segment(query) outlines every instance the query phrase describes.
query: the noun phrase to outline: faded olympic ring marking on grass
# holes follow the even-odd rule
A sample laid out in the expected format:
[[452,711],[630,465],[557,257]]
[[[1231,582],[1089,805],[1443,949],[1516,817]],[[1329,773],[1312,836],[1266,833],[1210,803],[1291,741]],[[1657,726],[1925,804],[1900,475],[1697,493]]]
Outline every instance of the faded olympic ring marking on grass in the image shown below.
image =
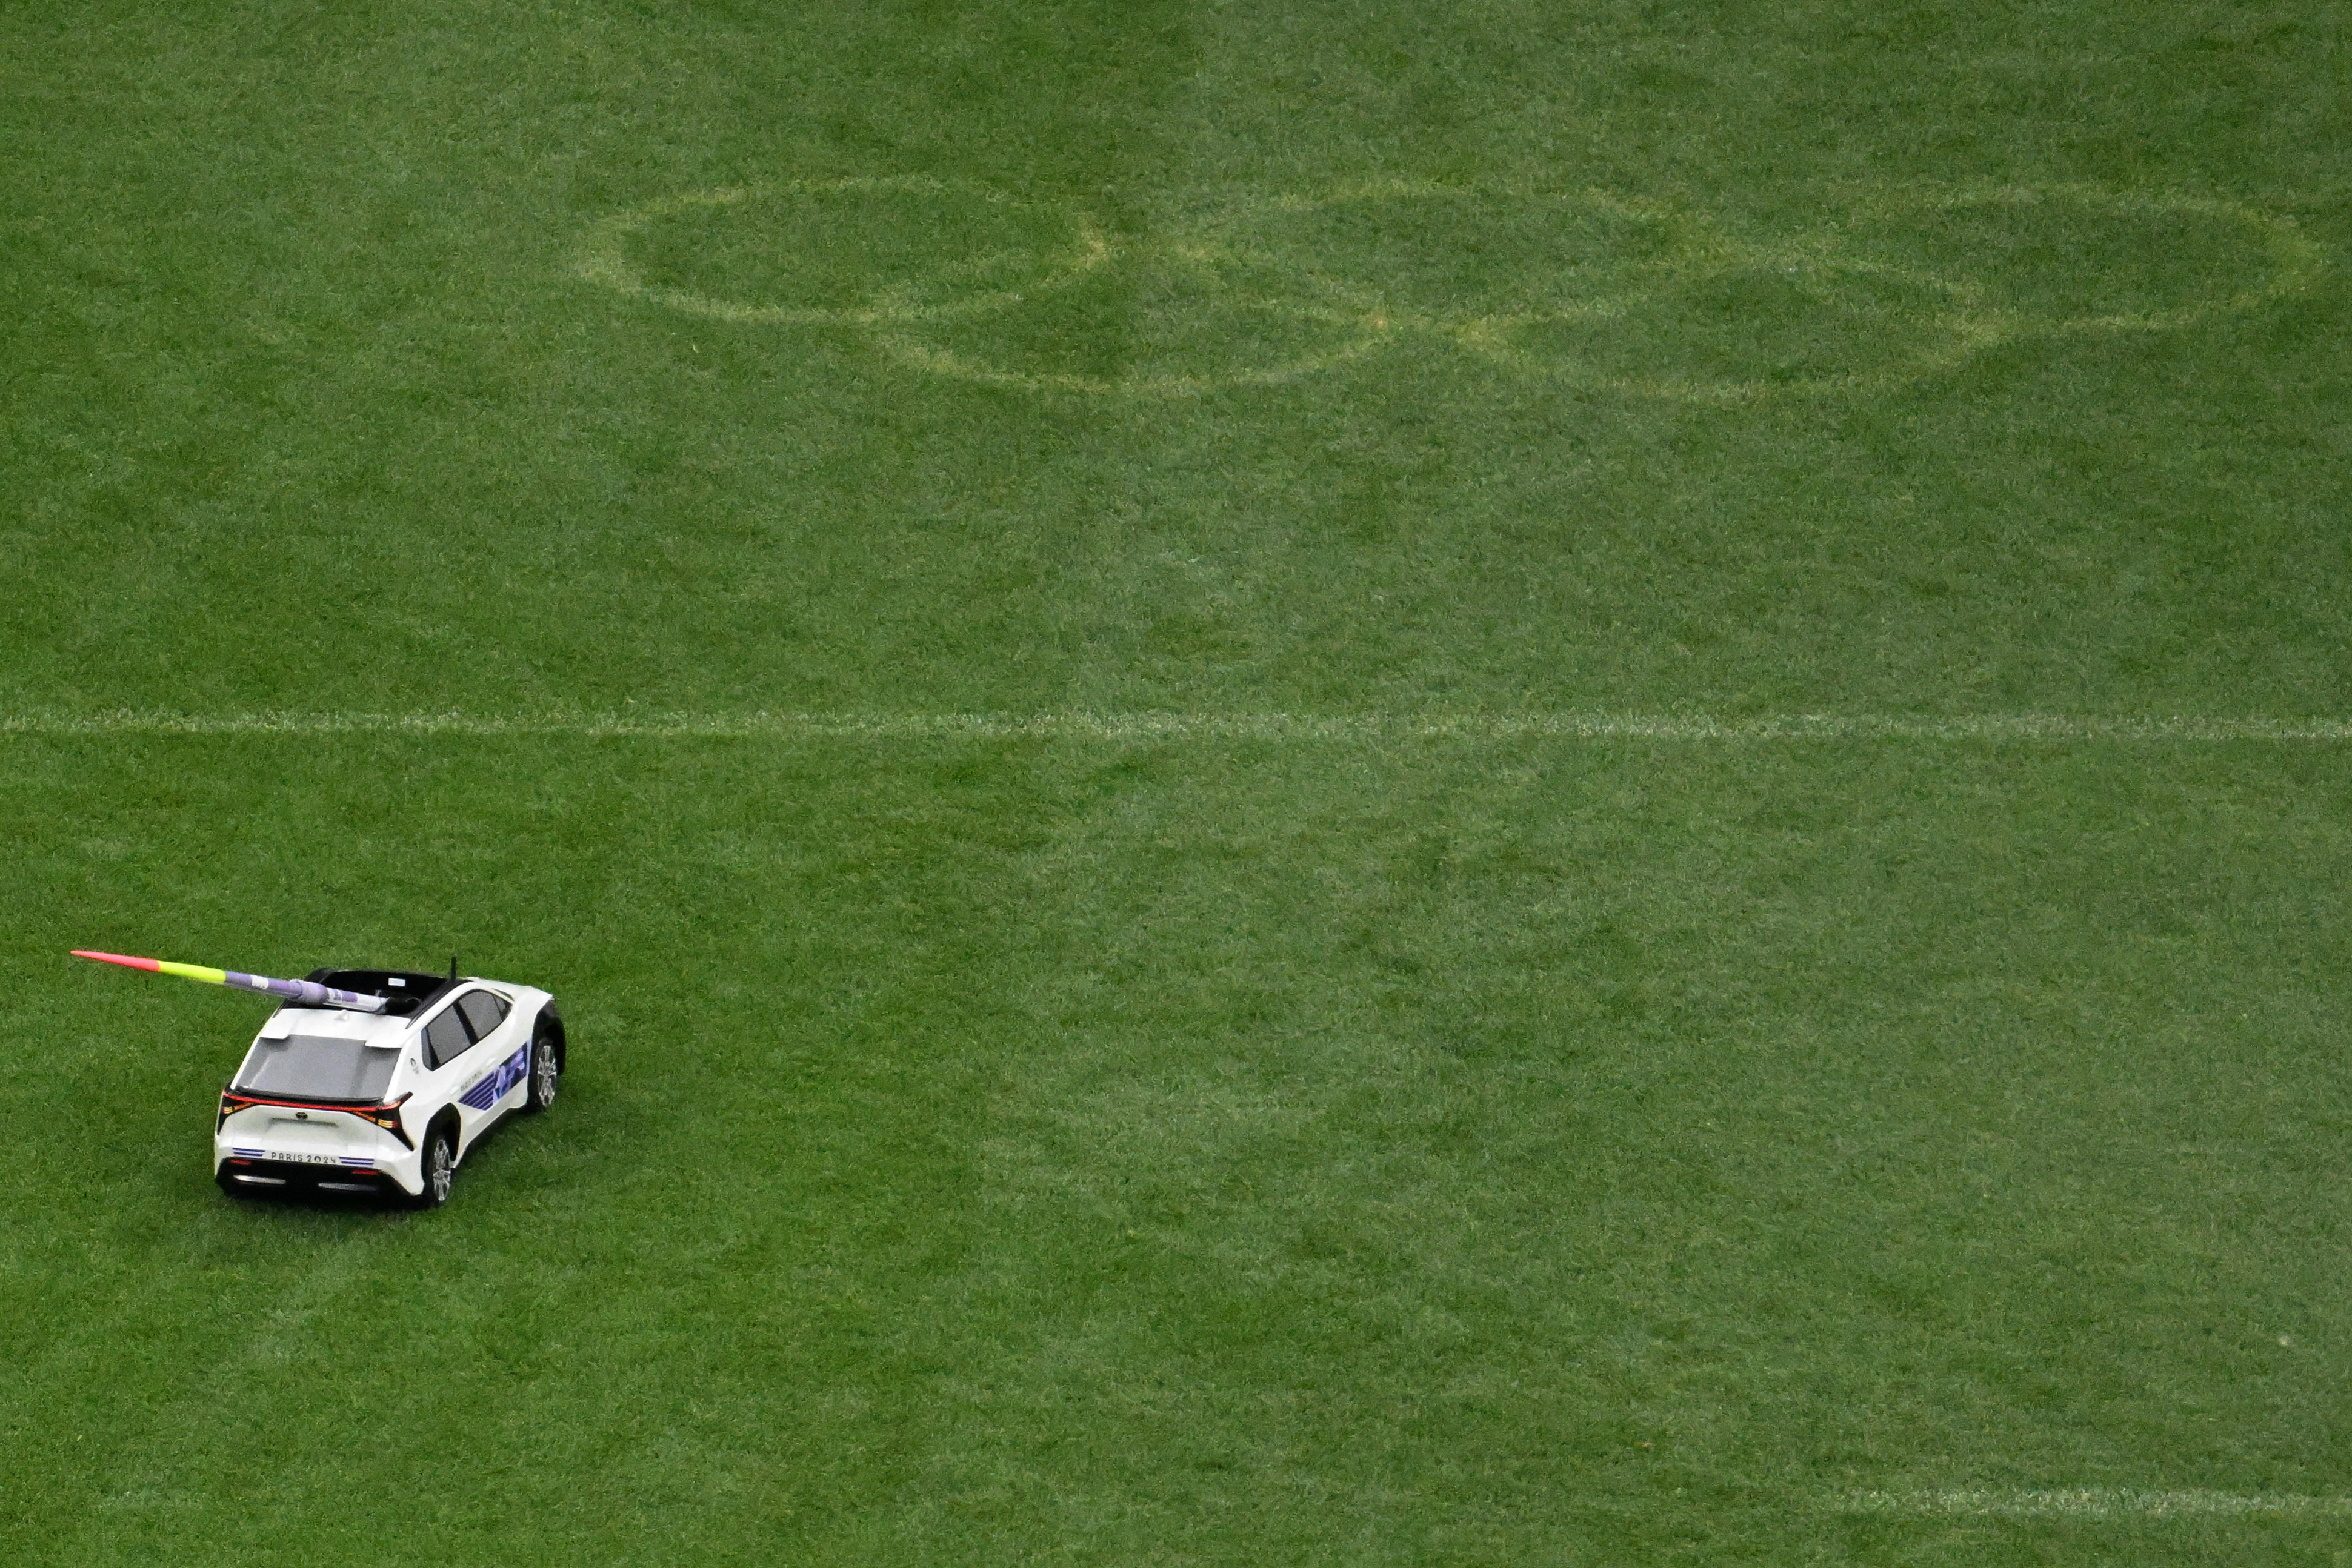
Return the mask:
[[[1824,396],[1893,388],[1954,367],[1993,340],[1968,308],[1978,298],[1971,286],[1930,273],[1850,257],[1758,250],[1724,254],[1711,266],[1693,269],[1677,280],[1700,283],[1743,271],[1817,277],[1844,275],[1882,277],[1947,296],[1952,307],[1932,313],[1925,323],[1938,340],[1877,370],[1773,379],[1622,375],[1593,371],[1559,356],[1546,358],[1517,350],[1500,334],[1486,341],[1465,340],[1465,345],[1526,374],[1559,377],[1592,389],[1650,398],[1732,406],[1793,395]],[[1619,314],[1645,300],[1632,301]]]
[[1066,392],[1101,397],[1177,398],[1197,396],[1229,388],[1274,385],[1300,380],[1365,357],[1381,343],[1386,324],[1368,323],[1367,331],[1339,349],[1215,376],[1163,371],[1108,378],[1070,372],[1023,371],[992,365],[896,332],[878,339],[881,348],[895,362],[948,379],[1025,391]]
[[[1346,340],[1328,350],[1292,355],[1270,364],[1248,367],[1212,375],[1153,371],[1109,378],[1073,372],[1019,371],[986,363],[921,340],[903,330],[886,333],[877,340],[885,353],[902,364],[930,373],[985,385],[1105,397],[1171,398],[1197,396],[1223,389],[1273,385],[1298,380],[1362,358],[1382,344],[1394,325],[1375,301],[1349,300],[1308,277],[1308,285],[1332,297],[1324,302],[1304,305],[1276,298],[1230,298],[1229,308],[1314,320],[1347,331]],[[1159,246],[1150,252],[1203,278],[1213,278],[1218,264],[1228,262],[1293,271],[1257,253],[1213,242]],[[1139,247],[1122,247],[1114,254],[1130,256],[1147,254]]]
[[[1448,184],[1433,182],[1382,181],[1345,187],[1319,195],[1292,193],[1246,205],[1243,214],[1319,213],[1339,207],[1456,199],[1511,200],[1654,224],[1676,233],[1682,248],[1701,252],[1720,244],[1704,216],[1685,210],[1653,206],[1593,187],[1572,191],[1520,191],[1503,187]],[[1417,310],[1393,300],[1385,301],[1388,315],[1398,326],[1447,334],[1491,336],[1496,330],[1543,322],[1579,319],[1604,314],[1643,291],[1599,294],[1573,303],[1519,310]],[[1671,271],[1675,261],[1633,263],[1623,269],[1633,276]],[[1379,287],[1359,281],[1354,287]]]
[[[1540,317],[1491,317],[1438,324],[1465,348],[1525,373],[1560,376],[1584,385],[1639,396],[1731,405],[1788,395],[1831,395],[1892,389],[1951,369],[2002,341],[2095,333],[2174,330],[2273,302],[2308,287],[2325,266],[2321,251],[2287,219],[2224,199],[2159,193],[2118,193],[2072,184],[1972,188],[1858,203],[1860,209],[1883,215],[1990,206],[2070,206],[2095,211],[2190,215],[2227,220],[2250,232],[2270,261],[2269,277],[2254,287],[2167,310],[2048,319],[1990,305],[1981,284],[1845,254],[1833,236],[1819,235],[1772,246],[1739,242],[1710,229],[1696,264],[1670,259],[1649,269],[1665,282],[1697,281],[1747,269],[1881,277],[1945,294],[1951,305],[1927,322],[1942,340],[1883,369],[1811,377],[1734,379],[1592,374],[1562,359],[1528,354],[1511,346],[1509,337]],[[1661,283],[1644,291],[1595,298],[1576,312],[1556,313],[1554,320],[1622,316],[1657,294]],[[1672,214],[1624,204],[1621,211],[1660,222]]]
[[[790,182],[753,186],[719,188],[673,196],[606,218],[592,228],[573,268],[578,276],[623,294],[697,316],[746,324],[876,326],[976,315],[1018,304],[1030,292],[1064,286],[1101,266],[1112,254],[1108,241],[1083,214],[1070,211],[1073,249],[1024,289],[1002,289],[938,305],[887,297],[887,290],[875,289],[866,304],[849,308],[766,306],[730,300],[650,284],[625,253],[628,237],[664,217],[789,195],[872,194],[959,195],[973,197],[1011,211],[1039,212],[1049,204],[1024,202],[971,182],[902,176],[849,178],[828,182]],[[934,270],[939,277],[976,274],[1026,252],[1007,251],[977,257]]]
[[1510,340],[1533,326],[1621,319],[1675,283],[1702,281],[1744,270],[1788,273],[1870,275],[1900,279],[1948,296],[1960,308],[1976,303],[1976,290],[1968,284],[1865,259],[1822,256],[1804,246],[1765,246],[1741,241],[1723,232],[1702,214],[1646,204],[1598,189],[1545,192],[1421,182],[1379,182],[1318,195],[1290,195],[1257,205],[1260,212],[1317,212],[1345,205],[1450,199],[1517,200],[1654,225],[1671,236],[1661,256],[1618,265],[1623,283],[1562,304],[1514,310],[1418,311],[1391,305],[1392,319],[1399,327],[1443,335],[1474,353],[1522,373],[1566,377],[1581,385],[1643,397],[1732,404],[1793,393],[1822,395],[1906,383],[1960,361],[1985,341],[1985,332],[1960,309],[1939,312],[1943,346],[1880,371],[1776,380],[1610,375],[1516,348]]
[[[1120,377],[1018,370],[924,340],[913,330],[1000,315],[1038,295],[1067,287],[1139,247],[1116,245],[1081,212],[1063,204],[1073,238],[1066,253],[1008,249],[933,268],[932,283],[985,277],[992,268],[1041,262],[1046,269],[1022,287],[984,290],[944,302],[924,302],[910,283],[874,290],[850,308],[752,305],[649,284],[625,255],[628,236],[664,216],[785,194],[965,194],[1013,210],[1046,210],[967,181],[888,176],[724,188],[683,193],[604,220],[591,230],[574,271],[616,292],[705,318],[748,324],[846,326],[876,332],[877,347],[896,363],[933,375],[1034,392],[1101,397],[1192,397],[1217,390],[1296,381],[1361,359],[1403,332],[1438,335],[1499,367],[1627,395],[1733,406],[1787,396],[1830,396],[1899,387],[1956,367],[1988,348],[2013,340],[2179,329],[2223,315],[2242,313],[2307,289],[2325,267],[2323,253],[2290,220],[2229,199],[2144,192],[2115,192],[2083,184],[1985,186],[1867,196],[1847,204],[1855,214],[1882,219],[1978,209],[2052,207],[2122,214],[2195,215],[2235,224],[2252,237],[2270,264],[2261,282],[2238,292],[2163,309],[2055,318],[1987,304],[1981,285],[1850,253],[1836,229],[1769,246],[1727,236],[1709,218],[1605,192],[1541,192],[1405,181],[1348,185],[1321,194],[1292,193],[1233,207],[1212,236],[1149,248],[1177,259],[1226,257],[1289,273],[1322,299],[1243,298],[1229,302],[1241,310],[1262,310],[1353,329],[1346,342],[1329,350],[1224,372],[1152,371]],[[1672,232],[1675,241],[1663,259],[1628,263],[1622,270],[1630,286],[1530,309],[1413,308],[1365,295],[1323,268],[1277,259],[1213,237],[1262,215],[1315,212],[1349,204],[1436,199],[1520,199],[1654,224]],[[1677,283],[1704,282],[1746,269],[1818,278],[1868,276],[1942,295],[1948,308],[1914,318],[1936,340],[1882,369],[1783,379],[1606,373],[1564,356],[1546,356],[1515,346],[1514,339],[1538,326],[1621,320]]]
[[1868,199],[1855,204],[1866,215],[1890,217],[1922,212],[1955,212],[1990,207],[2069,206],[2119,214],[2184,215],[2218,219],[2236,224],[2253,236],[2271,262],[2271,277],[2252,288],[2169,309],[2041,319],[2023,313],[2006,313],[2007,337],[2050,337],[2107,332],[2148,332],[2180,329],[2218,316],[2242,313],[2308,288],[2325,267],[2323,252],[2288,218],[2227,199],[2157,192],[2116,192],[2078,183],[2039,185],[1980,186]]

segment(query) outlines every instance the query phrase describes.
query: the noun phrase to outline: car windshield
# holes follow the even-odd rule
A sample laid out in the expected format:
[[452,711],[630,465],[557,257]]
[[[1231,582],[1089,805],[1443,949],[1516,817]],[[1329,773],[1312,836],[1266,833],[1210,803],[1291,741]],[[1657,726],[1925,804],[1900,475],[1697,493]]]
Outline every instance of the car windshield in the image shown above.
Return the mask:
[[378,1103],[389,1082],[399,1054],[396,1050],[368,1045],[357,1040],[295,1035],[283,1040],[257,1040],[236,1078],[234,1087],[241,1092],[285,1097]]

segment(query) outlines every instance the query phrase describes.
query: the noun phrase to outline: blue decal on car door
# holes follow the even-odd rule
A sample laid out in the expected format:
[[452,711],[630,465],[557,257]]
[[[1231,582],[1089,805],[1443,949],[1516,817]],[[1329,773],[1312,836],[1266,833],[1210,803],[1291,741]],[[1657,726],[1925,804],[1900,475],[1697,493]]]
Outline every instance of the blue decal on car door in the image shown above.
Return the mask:
[[528,1071],[530,1047],[526,1044],[464,1093],[460,1102],[475,1111],[487,1112],[503,1096],[524,1080]]

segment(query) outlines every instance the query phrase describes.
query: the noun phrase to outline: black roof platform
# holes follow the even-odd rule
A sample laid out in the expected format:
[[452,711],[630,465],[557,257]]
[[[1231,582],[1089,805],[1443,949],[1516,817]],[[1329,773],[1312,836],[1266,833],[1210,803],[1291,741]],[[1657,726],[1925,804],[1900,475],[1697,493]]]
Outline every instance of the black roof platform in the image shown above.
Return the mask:
[[421,1009],[456,983],[450,976],[376,969],[343,969],[321,967],[311,972],[305,977],[314,983],[362,994],[385,998],[390,1004],[384,1011],[403,1017]]

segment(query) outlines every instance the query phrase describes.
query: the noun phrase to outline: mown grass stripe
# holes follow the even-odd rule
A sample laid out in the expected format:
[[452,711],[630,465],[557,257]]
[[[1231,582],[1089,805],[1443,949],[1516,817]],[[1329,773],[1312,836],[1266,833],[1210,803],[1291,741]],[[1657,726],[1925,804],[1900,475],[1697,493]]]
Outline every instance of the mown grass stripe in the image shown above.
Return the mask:
[[1728,716],[1695,714],[1509,712],[1307,714],[1285,712],[1085,711],[934,713],[831,711],[480,715],[461,712],[361,713],[278,711],[215,714],[118,710],[88,714],[33,713],[0,715],[0,735],[548,735],[660,737],[792,737],[886,739],[1027,738],[1087,740],[1221,739],[1351,742],[1402,740],[1619,739],[1700,742],[1797,739],[2196,743],[2252,742],[2334,744],[2352,740],[2352,719],[2197,716],[2100,716],[2031,714],[1911,716],[1885,715],[1787,714]]

